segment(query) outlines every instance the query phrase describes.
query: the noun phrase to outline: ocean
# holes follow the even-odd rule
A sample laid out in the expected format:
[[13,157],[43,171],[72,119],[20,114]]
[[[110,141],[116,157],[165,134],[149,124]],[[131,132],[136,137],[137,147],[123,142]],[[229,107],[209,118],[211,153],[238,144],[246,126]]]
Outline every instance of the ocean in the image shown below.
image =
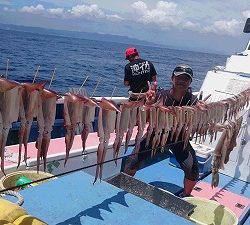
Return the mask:
[[[96,96],[110,96],[114,90],[113,96],[127,96],[128,88],[123,85],[124,67],[127,63],[124,57],[124,52],[127,47],[132,46],[127,44],[81,39],[76,38],[32,33],[8,30],[0,30],[0,74],[5,74],[6,64],[7,59],[9,59],[9,65],[8,78],[17,81],[32,81],[37,67],[40,64],[40,70],[36,81],[46,80],[50,81],[53,69],[56,68],[55,78],[52,83],[51,89],[64,93],[68,91],[72,88],[79,88],[87,76],[89,77],[84,86],[90,96],[92,95],[98,80],[102,78],[94,94]],[[227,57],[226,55],[222,55],[172,49],[156,47],[135,45],[135,47],[140,51],[141,58],[149,60],[153,63],[158,74],[158,83],[161,88],[169,88],[171,85],[171,73],[175,66],[183,63],[188,64],[193,68],[194,74],[194,79],[192,85],[193,91],[198,91],[201,86],[207,71],[218,65],[224,65]]]

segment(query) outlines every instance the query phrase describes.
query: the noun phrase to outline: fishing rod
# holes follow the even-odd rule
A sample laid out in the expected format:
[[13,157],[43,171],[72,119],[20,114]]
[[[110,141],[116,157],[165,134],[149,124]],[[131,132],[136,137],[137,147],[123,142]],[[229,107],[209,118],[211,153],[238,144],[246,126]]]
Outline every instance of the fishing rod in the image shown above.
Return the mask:
[[48,89],[50,90],[50,88],[54,79],[56,70],[56,68],[54,68],[50,82]]
[[9,59],[7,59],[6,65],[5,78],[7,79],[9,67]]
[[116,88],[116,87],[115,85],[111,95],[110,100],[112,100],[112,98],[115,92]]
[[38,75],[39,69],[40,69],[40,65],[38,65],[37,69],[34,76],[32,83],[34,83]]
[[78,95],[85,84],[89,77],[90,76],[86,76],[86,77],[79,89],[78,89],[77,93]]
[[97,83],[91,95],[91,99],[93,97],[95,93],[100,82],[102,78],[101,79],[100,75]]

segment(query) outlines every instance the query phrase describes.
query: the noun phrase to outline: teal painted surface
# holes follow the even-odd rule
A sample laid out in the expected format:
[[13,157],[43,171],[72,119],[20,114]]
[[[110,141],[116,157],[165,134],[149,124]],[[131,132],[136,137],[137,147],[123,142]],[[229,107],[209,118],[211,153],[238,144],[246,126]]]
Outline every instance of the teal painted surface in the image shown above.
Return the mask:
[[246,221],[245,221],[244,225],[250,225],[250,215]]
[[183,188],[183,184],[184,172],[180,169],[169,165],[169,159],[166,159],[159,162],[144,168],[140,170],[136,173],[135,178],[139,179],[147,183],[149,183],[153,185],[163,189],[169,191],[174,194],[180,192]]
[[43,220],[51,225],[55,224],[60,225],[79,225],[84,224],[99,225],[119,225],[132,225],[173,224],[177,225],[194,224],[189,221],[165,210],[144,200],[127,193],[122,190],[112,186],[104,182],[92,186],[93,177],[83,172],[78,172],[76,173],[62,177],[35,187],[24,190],[20,193],[25,197],[25,202],[23,206],[29,213]]

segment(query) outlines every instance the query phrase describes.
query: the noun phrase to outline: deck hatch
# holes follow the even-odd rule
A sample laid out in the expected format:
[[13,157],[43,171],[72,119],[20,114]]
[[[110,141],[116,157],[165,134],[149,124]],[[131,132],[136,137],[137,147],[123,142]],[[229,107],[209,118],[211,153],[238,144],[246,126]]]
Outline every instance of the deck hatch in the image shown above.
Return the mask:
[[148,201],[175,214],[179,216],[187,218],[190,213],[192,212],[195,207],[194,205],[187,202],[182,199],[177,197],[171,193],[162,190],[157,188],[157,187],[151,185],[143,182],[128,175],[123,173],[121,173],[109,179],[107,182],[111,184],[128,192]]

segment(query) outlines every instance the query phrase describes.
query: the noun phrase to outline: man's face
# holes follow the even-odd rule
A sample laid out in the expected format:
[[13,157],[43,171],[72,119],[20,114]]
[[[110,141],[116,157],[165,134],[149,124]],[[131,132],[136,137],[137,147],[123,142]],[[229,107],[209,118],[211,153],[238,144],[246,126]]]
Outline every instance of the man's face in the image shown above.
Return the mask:
[[175,76],[172,78],[173,86],[177,89],[183,90],[187,90],[189,87],[192,81],[190,77],[191,76],[189,76],[185,74],[181,74],[183,75]]

